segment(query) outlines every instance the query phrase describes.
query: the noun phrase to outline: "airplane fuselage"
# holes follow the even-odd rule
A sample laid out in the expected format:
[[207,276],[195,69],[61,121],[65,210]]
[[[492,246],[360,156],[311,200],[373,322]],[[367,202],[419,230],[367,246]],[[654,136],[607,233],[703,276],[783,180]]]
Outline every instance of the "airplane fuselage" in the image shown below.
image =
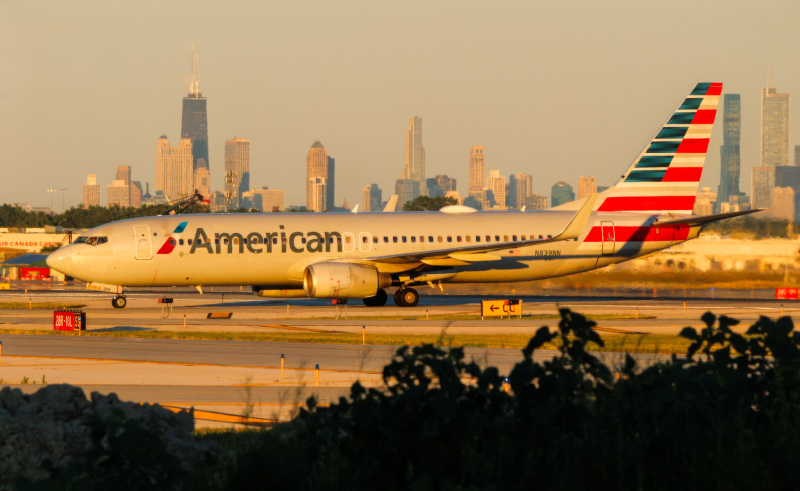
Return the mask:
[[92,245],[84,241],[59,249],[55,263],[57,269],[80,280],[133,287],[164,286],[250,285],[271,289],[302,289],[305,267],[316,263],[339,262],[365,264],[406,283],[439,282],[475,283],[528,281],[584,272],[652,253],[697,236],[701,227],[654,227],[649,225],[657,217],[650,215],[594,212],[577,240],[547,242],[492,252],[497,258],[472,262],[445,259],[431,264],[418,261],[370,262],[374,258],[485,244],[504,244],[557,235],[574,214],[570,211],[551,210],[530,212],[511,211],[452,214],[437,212],[398,213],[291,213],[182,215],[131,219],[100,226],[83,234],[83,238],[104,237],[106,242]]

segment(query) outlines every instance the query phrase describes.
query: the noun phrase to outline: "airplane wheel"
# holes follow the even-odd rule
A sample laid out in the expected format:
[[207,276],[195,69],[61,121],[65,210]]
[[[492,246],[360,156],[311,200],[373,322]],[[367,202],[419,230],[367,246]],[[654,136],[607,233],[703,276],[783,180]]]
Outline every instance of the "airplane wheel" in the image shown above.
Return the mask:
[[375,296],[363,299],[364,304],[371,307],[374,306],[384,306],[387,302],[388,296],[384,290],[378,290]]
[[394,301],[396,306],[404,307],[405,306],[402,301],[401,294],[403,290],[404,289],[399,289],[395,292],[394,297]]
[[[399,298],[403,307],[413,307],[417,305],[419,299],[419,295],[417,291],[412,288],[407,288],[400,290]],[[396,294],[396,300],[398,298]]]
[[111,302],[113,307],[116,308],[123,308],[127,305],[127,301],[125,297],[114,297]]

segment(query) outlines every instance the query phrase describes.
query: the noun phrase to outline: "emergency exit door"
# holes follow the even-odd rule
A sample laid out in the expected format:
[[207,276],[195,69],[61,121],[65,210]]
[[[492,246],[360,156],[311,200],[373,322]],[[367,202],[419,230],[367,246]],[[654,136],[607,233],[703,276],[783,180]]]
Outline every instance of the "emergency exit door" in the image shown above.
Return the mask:
[[134,228],[134,232],[136,244],[136,259],[152,259],[152,241],[149,226],[143,225],[138,225],[133,227]]
[[602,254],[605,255],[613,254],[615,249],[615,230],[613,222],[607,222],[603,221],[605,222],[601,222],[601,232]]

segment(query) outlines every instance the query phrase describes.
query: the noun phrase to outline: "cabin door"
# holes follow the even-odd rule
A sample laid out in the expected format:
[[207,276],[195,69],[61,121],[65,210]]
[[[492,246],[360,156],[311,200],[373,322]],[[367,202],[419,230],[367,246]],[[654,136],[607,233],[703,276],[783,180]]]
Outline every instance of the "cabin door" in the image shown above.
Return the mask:
[[601,232],[602,254],[605,255],[613,254],[615,249],[615,230],[613,222],[602,221],[601,224]]
[[149,226],[143,225],[133,226],[136,243],[136,259],[152,259],[152,243]]

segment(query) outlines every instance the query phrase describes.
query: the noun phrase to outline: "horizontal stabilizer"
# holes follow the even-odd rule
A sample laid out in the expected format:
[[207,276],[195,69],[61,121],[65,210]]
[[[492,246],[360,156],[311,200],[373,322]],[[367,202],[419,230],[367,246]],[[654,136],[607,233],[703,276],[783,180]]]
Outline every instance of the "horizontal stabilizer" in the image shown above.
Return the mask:
[[399,196],[397,195],[392,195],[388,201],[383,211],[386,212],[395,212]]
[[763,209],[756,209],[711,215],[689,216],[681,218],[668,220],[659,220],[654,223],[653,226],[667,225],[700,225],[745,215],[761,211],[766,211]]

